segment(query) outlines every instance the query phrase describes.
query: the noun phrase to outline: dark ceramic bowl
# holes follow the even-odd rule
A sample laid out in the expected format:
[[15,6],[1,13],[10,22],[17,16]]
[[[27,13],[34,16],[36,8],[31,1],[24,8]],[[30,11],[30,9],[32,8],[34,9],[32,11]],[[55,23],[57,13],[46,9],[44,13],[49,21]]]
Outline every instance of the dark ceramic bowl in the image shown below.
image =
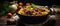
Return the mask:
[[[43,23],[45,21],[50,17],[48,17],[51,13],[50,11],[49,13],[43,16],[27,16],[21,15],[17,13],[20,18],[20,22],[22,23],[33,24]],[[48,9],[50,10],[49,6]]]

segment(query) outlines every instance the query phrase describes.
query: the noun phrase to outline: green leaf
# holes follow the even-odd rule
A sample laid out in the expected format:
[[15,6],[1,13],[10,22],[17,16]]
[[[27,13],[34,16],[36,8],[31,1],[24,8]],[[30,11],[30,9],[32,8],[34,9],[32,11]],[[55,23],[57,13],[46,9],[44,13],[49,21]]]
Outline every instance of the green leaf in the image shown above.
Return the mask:
[[31,6],[35,6],[35,4],[31,3]]

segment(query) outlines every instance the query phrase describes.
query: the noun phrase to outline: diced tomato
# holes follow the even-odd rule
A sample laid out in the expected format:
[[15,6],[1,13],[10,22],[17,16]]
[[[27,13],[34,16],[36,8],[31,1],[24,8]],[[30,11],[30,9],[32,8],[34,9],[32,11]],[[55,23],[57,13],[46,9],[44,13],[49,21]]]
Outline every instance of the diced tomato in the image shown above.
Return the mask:
[[8,17],[12,17],[12,13],[8,13],[7,15]]
[[24,9],[24,13],[26,10],[27,9]]
[[19,6],[22,6],[24,4],[21,2],[20,1]]

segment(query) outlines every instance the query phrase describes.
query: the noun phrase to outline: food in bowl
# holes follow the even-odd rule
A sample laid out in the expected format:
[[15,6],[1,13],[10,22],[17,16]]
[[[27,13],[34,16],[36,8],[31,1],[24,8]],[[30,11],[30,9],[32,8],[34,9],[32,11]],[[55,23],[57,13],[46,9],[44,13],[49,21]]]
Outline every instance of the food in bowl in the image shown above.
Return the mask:
[[33,5],[33,4],[29,6],[25,6],[21,8],[18,12],[18,14],[26,16],[43,16],[49,14],[50,10],[48,8],[39,6],[40,5]]

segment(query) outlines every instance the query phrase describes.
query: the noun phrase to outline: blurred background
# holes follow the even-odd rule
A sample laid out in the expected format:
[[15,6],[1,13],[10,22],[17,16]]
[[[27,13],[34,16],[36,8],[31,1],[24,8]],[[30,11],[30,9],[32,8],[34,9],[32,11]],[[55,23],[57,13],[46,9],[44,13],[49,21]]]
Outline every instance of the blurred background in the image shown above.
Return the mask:
[[[33,4],[45,6],[49,6],[53,8],[54,8],[55,12],[55,13],[56,14],[51,17],[56,20],[56,25],[54,26],[60,26],[60,3],[59,5],[60,0],[1,0],[0,3],[0,26],[8,26],[6,25],[7,23],[7,19],[9,23],[10,20],[11,25],[7,25],[10,26],[16,26],[16,20],[15,20],[12,18],[7,16],[8,13],[9,16],[13,16],[11,15],[14,14],[15,12],[18,8],[17,9],[18,4],[20,1],[24,3],[24,6],[26,2],[35,3]],[[11,13],[12,13],[13,14],[11,14]],[[13,23],[13,24],[12,25],[12,23]]]

